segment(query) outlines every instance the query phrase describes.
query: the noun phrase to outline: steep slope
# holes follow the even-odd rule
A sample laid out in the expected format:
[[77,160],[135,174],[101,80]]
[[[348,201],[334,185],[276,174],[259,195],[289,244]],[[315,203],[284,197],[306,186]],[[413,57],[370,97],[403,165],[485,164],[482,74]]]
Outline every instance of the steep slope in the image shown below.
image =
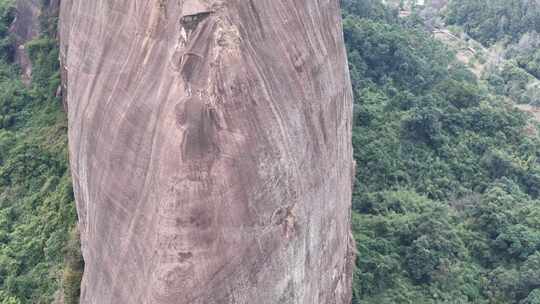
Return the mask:
[[420,304],[463,303],[485,304],[498,303],[523,304],[538,303],[540,275],[540,149],[539,124],[522,113],[508,99],[493,95],[446,45],[434,38],[422,19],[415,16],[399,18],[397,12],[388,11],[379,0],[353,0],[345,2],[344,28],[355,99],[355,114],[353,128],[353,143],[358,169],[356,178],[357,186],[353,195],[353,230],[358,246],[358,255],[353,294],[353,304],[410,303]]
[[28,86],[32,79],[32,63],[28,53],[26,44],[31,41],[40,38],[40,36],[54,33],[55,23],[50,20],[58,15],[59,4],[59,0],[50,0],[46,1],[38,0],[18,0],[13,1],[15,10],[15,17],[9,29],[14,40],[15,54],[15,61],[21,68],[21,77],[23,82]]
[[16,12],[16,16],[10,28],[10,31],[15,39],[15,56],[16,62],[20,65],[22,73],[21,74],[23,82],[28,85],[31,80],[31,62],[25,49],[25,44],[33,39],[37,38],[40,34],[40,27],[39,18],[42,8],[39,0],[19,0],[15,2]]
[[[67,139],[67,121],[60,98],[55,95],[60,84],[58,50],[54,36],[48,34],[47,27],[54,28],[54,18],[42,13],[55,10],[47,5],[42,9],[43,1],[27,0],[11,1],[0,1],[0,289],[0,303],[24,304],[35,303],[49,303],[61,297],[62,286],[69,281],[61,279],[69,273],[76,294],[79,283],[77,269],[69,269],[64,264],[64,255],[70,231],[75,225],[76,215],[68,162]],[[23,44],[25,48],[20,48],[32,66],[31,81],[23,84],[20,73],[25,71],[17,66],[15,49]],[[29,6],[36,5],[30,10],[38,15],[24,15]],[[75,245],[74,258],[78,255]]]
[[349,304],[353,253],[350,234],[350,205],[353,168],[351,138],[352,99],[343,41],[338,1],[295,1],[139,0],[109,1],[63,0],[61,6],[60,33],[65,91],[69,110],[70,157],[86,268],[83,280],[81,303],[268,303]]

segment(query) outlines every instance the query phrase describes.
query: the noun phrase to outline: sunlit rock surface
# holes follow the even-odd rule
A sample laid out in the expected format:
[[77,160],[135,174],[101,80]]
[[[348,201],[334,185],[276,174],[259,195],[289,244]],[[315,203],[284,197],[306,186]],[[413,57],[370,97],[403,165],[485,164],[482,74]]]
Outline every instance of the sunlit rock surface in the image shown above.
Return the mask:
[[129,303],[198,304],[257,303],[350,304],[353,256],[353,243],[350,236],[350,205],[353,168],[351,141],[352,100],[343,40],[338,0],[226,0],[62,0],[60,30],[64,88],[69,110],[70,157],[86,264],[81,304]]

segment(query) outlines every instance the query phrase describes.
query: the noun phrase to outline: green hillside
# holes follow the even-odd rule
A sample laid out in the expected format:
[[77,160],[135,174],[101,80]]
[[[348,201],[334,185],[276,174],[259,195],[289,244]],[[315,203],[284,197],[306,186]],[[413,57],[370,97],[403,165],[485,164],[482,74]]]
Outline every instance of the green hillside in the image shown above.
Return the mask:
[[[461,63],[447,46],[432,37],[417,14],[398,19],[398,12],[387,8],[378,0],[343,0],[345,36],[355,96],[355,118],[353,140],[358,167],[353,204],[353,227],[358,247],[353,304],[422,303],[499,303],[540,304],[540,129],[538,124],[512,104],[525,91],[530,75],[538,77],[538,58],[535,34],[529,30],[538,26],[539,7],[533,1],[503,1],[453,0],[447,9],[445,19],[488,47],[502,41],[508,49],[506,55],[511,65],[480,79]],[[58,51],[53,33],[46,33],[27,45],[34,69],[32,86],[27,87],[21,82],[19,69],[14,62],[14,45],[7,30],[14,17],[12,1],[0,0],[0,304],[51,303],[60,289],[67,304],[76,303],[82,264],[78,251],[77,234],[73,229],[76,218],[68,166],[66,117],[56,92],[59,85]],[[42,21],[54,29],[54,18]]]
[[[55,96],[60,83],[59,76],[58,52],[55,39],[44,33],[40,39],[30,42],[27,46],[33,65],[33,84],[28,88],[21,82],[19,69],[14,62],[14,43],[7,30],[14,17],[12,1],[0,1],[0,304],[50,303],[62,282],[66,244],[76,218],[68,166],[67,141],[67,121],[61,105],[60,97]],[[48,23],[55,20],[42,20]]]
[[425,30],[421,19],[416,16],[400,19],[376,0],[352,0],[344,2],[345,34],[355,95],[355,120],[353,140],[358,168],[353,206],[354,230],[359,250],[355,278],[353,303],[540,303],[540,209],[540,177],[538,125],[502,96],[493,93],[455,58],[454,54]]
[[[480,0],[452,0],[444,14],[446,22],[454,28],[460,30],[473,39],[483,44],[483,49],[492,54],[480,59],[488,62],[488,68],[484,76],[495,93],[505,95],[519,103],[536,105],[540,105],[540,2],[533,0],[498,0],[494,1]],[[494,57],[498,62],[493,63]]]

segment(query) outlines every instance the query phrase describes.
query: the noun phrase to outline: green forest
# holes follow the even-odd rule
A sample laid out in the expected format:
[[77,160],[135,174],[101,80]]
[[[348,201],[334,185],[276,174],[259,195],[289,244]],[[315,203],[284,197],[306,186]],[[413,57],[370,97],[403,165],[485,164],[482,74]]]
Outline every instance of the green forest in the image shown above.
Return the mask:
[[[419,14],[398,18],[398,9],[384,6],[380,0],[343,0],[344,31],[355,98],[353,140],[357,165],[356,182],[353,198],[353,229],[358,249],[353,290],[353,304],[411,303],[540,304],[540,125],[527,114],[517,109],[514,104],[540,104],[534,95],[528,94],[529,84],[540,76],[540,6],[536,0],[452,0],[441,14],[445,23],[475,39],[487,48],[497,45],[504,47],[505,65],[487,70],[480,78],[457,59],[455,51],[433,37]],[[60,84],[57,40],[55,30],[56,16],[44,16],[41,37],[25,45],[33,65],[32,84],[24,85],[15,61],[15,43],[8,30],[14,16],[13,1],[0,0],[0,304],[50,303],[61,294],[66,304],[78,303],[79,284],[83,267],[75,225],[76,215],[68,167],[67,122],[57,90]]]
[[[358,165],[353,203],[353,227],[358,249],[353,303],[508,303],[525,304],[540,303],[540,165],[538,161],[540,150],[539,124],[522,112],[515,109],[515,97],[525,93],[518,87],[511,91],[506,88],[507,82],[519,77],[521,72],[510,66],[479,78],[455,58],[455,52],[432,36],[417,13],[400,19],[396,10],[386,8],[377,0],[344,0],[344,30],[355,97],[353,142]],[[540,29],[540,6],[533,1],[501,1],[455,0],[450,2],[444,16],[449,24],[459,27],[486,45],[501,41],[510,46],[532,29]],[[536,66],[537,53],[532,53],[524,65]],[[500,13],[508,17],[502,24]]]
[[502,40],[514,41],[518,41],[527,33],[540,30],[540,12],[538,1],[532,0],[455,0],[449,2],[447,21],[450,24],[456,24],[462,26],[467,33],[485,45],[490,45]]
[[533,0],[480,0],[460,1],[454,0],[449,3],[445,18],[447,24],[462,31],[471,38],[483,44],[483,46],[492,49],[496,56],[506,62],[497,68],[491,67],[484,77],[493,94],[505,96],[519,103],[540,105],[540,2]]
[[[0,0],[0,304],[51,303],[59,290],[64,289],[66,304],[75,303],[69,302],[70,292],[77,294],[78,290],[72,291],[68,288],[61,288],[62,284],[80,280],[79,266],[69,267],[81,262],[69,255],[77,257],[76,232],[72,232],[76,218],[71,182],[68,167],[67,140],[67,120],[62,108],[61,97],[55,95],[60,84],[57,42],[55,38],[55,17],[43,15],[42,21],[44,30],[40,38],[27,43],[26,47],[33,66],[32,84],[28,87],[21,81],[20,70],[14,62],[15,50],[14,41],[8,30],[15,13],[12,0]],[[64,260],[74,262],[64,264]]]

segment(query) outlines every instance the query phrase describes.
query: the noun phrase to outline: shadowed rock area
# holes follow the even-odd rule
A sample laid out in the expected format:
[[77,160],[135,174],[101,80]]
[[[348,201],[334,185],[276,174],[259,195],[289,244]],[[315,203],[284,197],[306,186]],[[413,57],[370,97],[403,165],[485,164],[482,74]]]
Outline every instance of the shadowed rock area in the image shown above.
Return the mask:
[[15,40],[15,61],[21,66],[21,77],[23,82],[27,85],[29,85],[31,81],[32,68],[31,61],[25,49],[25,44],[33,39],[37,38],[40,33],[40,25],[39,18],[42,12],[42,6],[39,0],[17,0],[16,2],[15,18],[10,28],[10,30]]
[[85,262],[81,304],[127,303],[194,304],[261,303],[348,304],[354,258],[350,226],[351,183],[353,176],[351,137],[352,99],[342,32],[338,0],[231,0],[227,1],[207,0],[63,0],[61,4],[60,29],[64,89],[69,111],[70,158]]
[[32,78],[32,64],[27,50],[25,44],[37,38],[45,29],[41,28],[43,24],[40,19],[58,15],[59,0],[15,0],[15,17],[9,29],[14,41],[15,50],[14,57],[15,61],[21,68],[21,79],[27,86],[30,85]]

